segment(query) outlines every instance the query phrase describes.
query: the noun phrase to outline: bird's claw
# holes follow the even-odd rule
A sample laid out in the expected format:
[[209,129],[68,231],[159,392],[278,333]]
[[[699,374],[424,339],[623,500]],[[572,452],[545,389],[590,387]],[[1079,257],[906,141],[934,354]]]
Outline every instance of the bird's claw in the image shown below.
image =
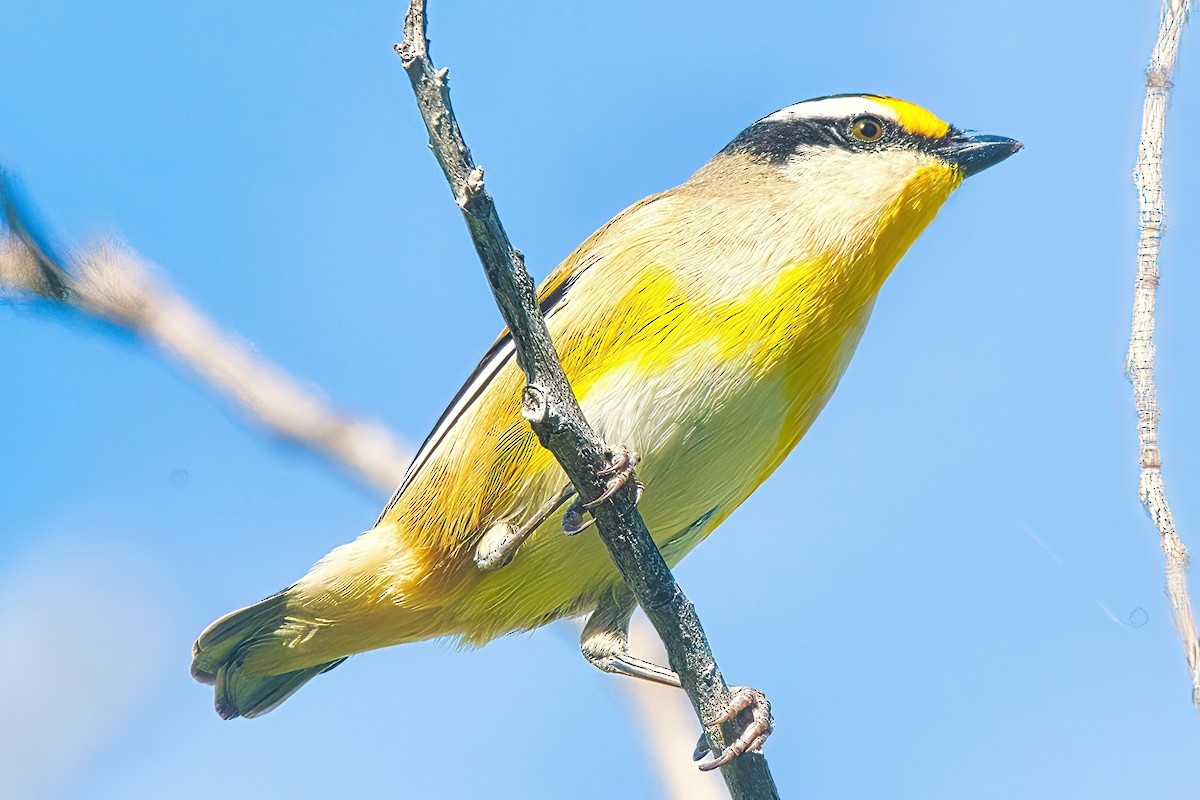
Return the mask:
[[[704,726],[710,727],[731,721],[748,708],[752,714],[750,720],[737,739],[712,759],[698,765],[700,770],[709,771],[720,767],[746,752],[759,752],[774,728],[770,703],[762,692],[750,687],[731,687],[731,698],[725,709],[716,715],[704,720]],[[692,759],[699,761],[707,753],[713,751],[707,733],[702,734]]]
[[614,454],[611,463],[596,474],[602,477],[609,477],[605,491],[595,500],[586,503],[577,498],[568,508],[563,517],[562,530],[566,535],[576,535],[594,524],[594,518],[585,520],[582,515],[609,499],[632,479],[635,491],[634,504],[639,503],[645,486],[634,476],[634,469],[640,460],[640,455],[618,444],[613,450]]
[[[583,504],[583,508],[589,510],[608,500],[628,482],[634,475],[634,469],[640,461],[640,455],[621,445],[616,445],[613,449],[613,458],[609,465],[596,474],[601,477],[606,477],[610,476],[605,489],[601,496],[592,501]],[[637,490],[637,498],[640,499],[641,484],[634,479]]]
[[562,526],[563,533],[567,535],[576,535],[595,523],[595,518],[584,520],[582,516],[585,509],[583,505],[580,501],[576,500],[568,508],[563,517]]

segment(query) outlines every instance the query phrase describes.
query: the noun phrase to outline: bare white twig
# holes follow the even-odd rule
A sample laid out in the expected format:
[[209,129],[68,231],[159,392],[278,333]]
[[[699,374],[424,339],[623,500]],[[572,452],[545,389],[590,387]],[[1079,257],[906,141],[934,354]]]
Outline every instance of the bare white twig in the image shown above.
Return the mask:
[[335,409],[315,388],[306,387],[283,370],[256,356],[250,347],[220,329],[177,293],[131,250],[106,241],[60,258],[33,234],[28,219],[11,195],[11,184],[0,185],[8,231],[0,237],[0,296],[45,299],[124,328],[158,347],[234,402],[235,407],[276,435],[309,448],[373,488],[389,493],[402,479],[411,454],[378,422],[357,418]]
[[1134,176],[1139,196],[1139,234],[1132,327],[1125,372],[1132,383],[1137,414],[1140,451],[1139,497],[1159,532],[1165,557],[1166,591],[1191,674],[1193,704],[1200,710],[1200,648],[1187,587],[1188,551],[1179,538],[1165,494],[1158,441],[1159,408],[1154,377],[1154,334],[1156,293],[1159,280],[1159,256],[1165,212],[1162,166],[1166,114],[1181,34],[1191,8],[1191,0],[1164,0],[1159,30],[1146,73],[1146,91],[1138,158]]

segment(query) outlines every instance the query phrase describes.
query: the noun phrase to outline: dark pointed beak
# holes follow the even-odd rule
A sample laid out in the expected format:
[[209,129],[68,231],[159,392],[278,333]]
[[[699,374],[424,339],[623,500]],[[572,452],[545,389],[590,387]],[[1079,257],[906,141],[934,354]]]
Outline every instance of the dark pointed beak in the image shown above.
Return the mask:
[[935,148],[935,152],[946,161],[961,168],[966,178],[1003,161],[1023,147],[1022,143],[1013,139],[999,136],[958,134],[950,136],[946,141]]

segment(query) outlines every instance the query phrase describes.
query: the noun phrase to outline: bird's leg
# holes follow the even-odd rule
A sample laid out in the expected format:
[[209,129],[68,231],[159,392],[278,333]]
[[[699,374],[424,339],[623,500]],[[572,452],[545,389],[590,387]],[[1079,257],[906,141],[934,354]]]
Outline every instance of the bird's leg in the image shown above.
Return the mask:
[[[628,590],[622,587],[611,590],[602,597],[596,609],[588,619],[581,637],[581,651],[589,662],[603,671],[638,678],[673,687],[681,687],[678,675],[671,669],[628,655],[628,629],[636,601]],[[703,772],[716,769],[746,752],[759,751],[773,730],[774,725],[769,702],[763,693],[748,687],[730,687],[731,697],[726,709],[703,721],[706,729],[733,720],[748,709],[751,717],[738,738],[709,760],[698,766]],[[713,749],[706,733],[702,733],[692,756],[698,762]]]
[[568,484],[563,489],[539,508],[531,518],[518,527],[508,522],[500,522],[489,529],[484,535],[477,546],[474,558],[477,567],[482,571],[494,570],[511,562],[521,544],[564,503],[576,494],[572,484]]
[[[480,571],[490,571],[509,564],[522,543],[564,503],[576,494],[573,485],[567,484],[561,491],[539,508],[531,518],[518,527],[507,521],[498,523],[485,532],[476,549],[474,560]],[[643,487],[633,474],[641,456],[621,445],[615,445],[611,463],[596,474],[609,478],[605,491],[600,497],[589,503],[583,503],[577,498],[564,515],[562,528],[569,535],[577,534],[594,523],[594,519],[583,521],[583,513],[610,498],[623,486],[632,479],[636,488],[635,504],[641,497]]]
[[596,473],[602,477],[609,477],[605,490],[600,497],[586,504],[577,498],[564,515],[562,526],[564,534],[575,535],[594,524],[594,519],[583,521],[583,513],[592,509],[610,498],[632,479],[635,487],[635,504],[640,501],[644,487],[635,477],[634,469],[640,460],[640,455],[619,444],[612,447],[613,455],[610,465]]
[[638,678],[674,687],[681,687],[678,675],[672,670],[632,656],[628,655],[628,632],[631,616],[637,604],[632,594],[623,587],[611,589],[603,595],[598,606],[588,619],[581,636],[580,645],[583,656],[594,666],[606,672]]
[[[709,728],[733,720],[744,711],[750,709],[750,719],[736,740],[724,748],[720,754],[714,754],[714,758],[699,765],[700,770],[709,771],[720,767],[746,752],[759,752],[774,728],[770,703],[762,692],[750,687],[737,686],[730,687],[731,697],[725,709],[716,715],[704,720],[705,727]],[[702,733],[693,755],[694,760],[698,761],[713,749],[706,733]]]

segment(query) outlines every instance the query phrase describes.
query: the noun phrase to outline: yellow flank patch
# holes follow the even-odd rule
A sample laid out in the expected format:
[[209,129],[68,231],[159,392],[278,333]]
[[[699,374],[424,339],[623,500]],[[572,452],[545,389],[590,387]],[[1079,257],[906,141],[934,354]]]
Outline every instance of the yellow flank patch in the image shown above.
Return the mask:
[[873,99],[892,110],[896,115],[899,122],[910,133],[934,138],[938,138],[948,134],[950,125],[924,108],[900,99],[888,97],[877,96]]

